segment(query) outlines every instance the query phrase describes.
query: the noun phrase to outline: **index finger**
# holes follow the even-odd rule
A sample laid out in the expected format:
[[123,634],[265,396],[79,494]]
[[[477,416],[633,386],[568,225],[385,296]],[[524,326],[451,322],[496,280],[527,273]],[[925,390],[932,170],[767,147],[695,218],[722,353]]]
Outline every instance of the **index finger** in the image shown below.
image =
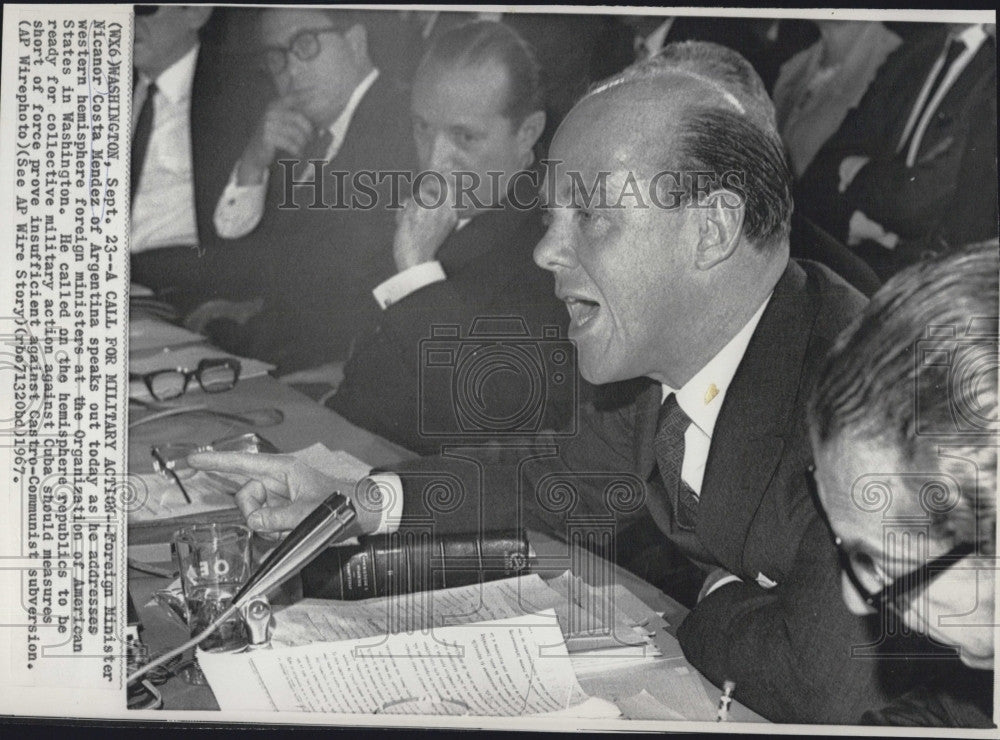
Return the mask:
[[243,452],[203,452],[191,455],[187,458],[188,464],[195,469],[237,474],[252,477],[266,476],[279,478],[283,476],[295,459],[289,456]]

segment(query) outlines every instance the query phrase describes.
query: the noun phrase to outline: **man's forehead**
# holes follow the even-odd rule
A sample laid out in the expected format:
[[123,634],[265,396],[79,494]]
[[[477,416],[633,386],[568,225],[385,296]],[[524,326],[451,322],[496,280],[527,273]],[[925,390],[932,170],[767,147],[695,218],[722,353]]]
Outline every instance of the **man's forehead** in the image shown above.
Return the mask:
[[446,63],[429,65],[421,69],[414,81],[411,98],[411,107],[414,114],[431,113],[428,109],[432,101],[439,104],[443,102],[448,107],[448,111],[433,111],[437,113],[447,113],[450,118],[460,119],[501,116],[501,107],[509,82],[508,72],[504,66],[498,62],[488,60],[472,66]]
[[604,170],[626,168],[634,170],[645,165],[658,166],[664,163],[686,104],[680,98],[663,98],[662,89],[649,89],[623,91],[615,90],[588,97],[572,110],[557,133],[551,151],[551,158],[574,162],[582,167],[588,165]]
[[295,35],[304,30],[323,28],[330,25],[326,16],[322,11],[309,9],[277,9],[265,11],[261,20],[261,30],[262,40],[266,43],[284,44],[291,40]]

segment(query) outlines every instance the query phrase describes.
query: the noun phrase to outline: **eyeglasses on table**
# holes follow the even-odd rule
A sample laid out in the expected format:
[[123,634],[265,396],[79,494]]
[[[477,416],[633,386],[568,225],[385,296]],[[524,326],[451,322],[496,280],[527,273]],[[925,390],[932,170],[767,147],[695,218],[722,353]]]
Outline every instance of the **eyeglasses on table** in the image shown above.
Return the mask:
[[207,358],[200,361],[194,371],[183,368],[157,370],[143,374],[129,372],[130,380],[141,380],[153,398],[159,402],[178,398],[186,393],[191,380],[195,379],[202,390],[207,393],[217,393],[231,390],[237,385],[241,370],[241,362],[234,358]]

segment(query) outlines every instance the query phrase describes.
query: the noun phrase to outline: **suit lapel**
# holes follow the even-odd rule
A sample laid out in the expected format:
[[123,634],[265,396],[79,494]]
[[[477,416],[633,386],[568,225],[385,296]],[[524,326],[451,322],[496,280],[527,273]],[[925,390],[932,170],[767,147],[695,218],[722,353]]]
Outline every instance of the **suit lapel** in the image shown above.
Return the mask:
[[790,262],[778,283],[727,392],[714,432],[702,486],[697,534],[712,553],[729,568],[738,568],[750,526],[780,459],[786,443],[785,436],[796,428],[791,417],[795,412],[795,400],[799,391],[803,362],[816,310],[807,293],[805,272],[794,262]]

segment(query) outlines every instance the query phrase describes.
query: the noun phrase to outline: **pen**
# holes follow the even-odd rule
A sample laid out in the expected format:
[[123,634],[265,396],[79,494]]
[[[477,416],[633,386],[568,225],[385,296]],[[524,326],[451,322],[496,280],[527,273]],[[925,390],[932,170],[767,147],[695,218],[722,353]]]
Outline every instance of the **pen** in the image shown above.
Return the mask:
[[735,689],[735,682],[728,680],[724,680],[723,691],[720,697],[716,721],[728,721],[728,717],[729,707],[732,701],[732,695]]

